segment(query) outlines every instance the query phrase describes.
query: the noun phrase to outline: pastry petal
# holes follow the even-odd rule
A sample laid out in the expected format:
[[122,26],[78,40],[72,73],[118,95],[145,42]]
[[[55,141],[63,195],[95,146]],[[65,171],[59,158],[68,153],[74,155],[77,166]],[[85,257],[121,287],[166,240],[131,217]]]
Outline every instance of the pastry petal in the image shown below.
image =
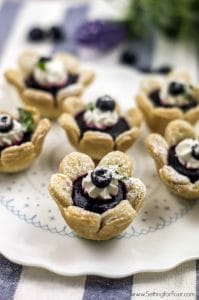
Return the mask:
[[145,143],[147,151],[148,151],[155,161],[159,170],[164,164],[167,164],[168,146],[165,140],[161,135],[157,134],[150,134],[146,139]]
[[129,158],[125,153],[118,151],[113,151],[104,156],[99,163],[99,166],[110,167],[108,166],[113,166],[117,165],[118,167],[117,171],[118,171],[119,174],[125,175],[129,177],[131,176],[133,167],[132,164],[132,163]]
[[47,119],[42,119],[38,124],[38,125],[33,135],[31,140],[35,147],[35,154],[38,155],[41,153],[42,148],[45,137],[49,131],[51,126],[49,120]]
[[182,140],[186,138],[191,138],[195,139],[196,137],[196,135],[194,129],[188,122],[181,120],[177,120],[170,122],[165,131],[165,138],[168,143],[170,146],[175,145]]
[[86,106],[84,102],[81,98],[77,97],[70,97],[63,101],[62,105],[63,111],[70,114],[75,117],[77,114],[85,110],[86,108]]
[[77,152],[72,152],[63,159],[60,165],[60,172],[66,175],[73,181],[82,175],[86,174],[87,173],[95,167],[94,163],[91,158],[87,155],[83,153]]
[[62,174],[55,174],[51,176],[49,187],[49,191],[54,200],[60,205],[64,207],[68,207],[68,206],[72,205],[73,201],[72,200],[72,181],[66,175]]
[[127,199],[135,210],[136,212],[139,210],[143,203],[146,193],[146,188],[145,186],[140,179],[136,178],[130,178],[130,180],[126,180],[125,183],[127,191]]
[[135,141],[139,135],[140,129],[136,127],[133,128],[122,133],[116,138],[115,143],[116,149],[120,151],[125,151],[132,146]]
[[86,153],[92,157],[93,157],[94,160],[98,160],[109,152],[113,150],[114,144],[114,142],[112,138],[109,134],[100,132],[90,131],[86,131],[83,136],[80,142],[79,147],[80,151]]
[[78,143],[79,143],[80,135],[80,131],[78,126],[75,120],[70,114],[65,113],[61,115],[58,121],[59,121],[59,123],[65,131],[70,141],[73,146],[77,147]]
[[98,239],[106,240],[120,234],[123,230],[127,228],[128,225],[132,222],[136,215],[136,211],[134,209],[127,200],[122,200],[116,207],[112,209],[107,210],[102,216],[101,230],[98,233]]

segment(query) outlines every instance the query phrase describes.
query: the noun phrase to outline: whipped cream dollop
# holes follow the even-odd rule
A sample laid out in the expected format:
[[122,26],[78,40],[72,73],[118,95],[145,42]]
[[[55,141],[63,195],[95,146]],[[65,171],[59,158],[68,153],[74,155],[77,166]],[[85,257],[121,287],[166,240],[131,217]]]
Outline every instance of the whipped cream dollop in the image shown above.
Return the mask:
[[63,63],[60,60],[56,59],[51,59],[48,61],[42,62],[42,68],[40,62],[37,62],[33,71],[33,75],[36,81],[40,84],[44,86],[58,85],[62,85],[63,84],[67,81],[68,75]]
[[194,149],[198,149],[199,145],[199,141],[198,140],[190,139],[185,139],[182,141],[176,146],[175,151],[178,158],[178,159],[182,165],[184,165],[188,168],[194,168],[198,169],[199,167],[199,159],[195,158],[193,154]]
[[92,128],[95,127],[101,129],[115,125],[118,121],[119,117],[118,113],[115,111],[103,111],[96,107],[95,108],[91,110],[91,109],[86,110],[84,114],[84,121],[86,122],[87,126]]
[[190,100],[190,98],[186,96],[189,95],[191,96],[192,93],[190,85],[186,82],[182,80],[178,80],[174,81],[176,82],[183,85],[185,89],[184,93],[176,95],[171,95],[169,92],[169,86],[173,80],[172,81],[170,80],[171,81],[166,81],[162,86],[161,90],[160,91],[160,98],[162,103],[165,104],[173,106],[182,106],[187,104]]
[[92,172],[94,171],[89,171],[86,177],[83,178],[82,183],[82,187],[85,193],[87,193],[90,197],[95,199],[98,198],[103,200],[107,200],[113,198],[111,197],[117,195],[118,191],[118,179],[113,177],[112,178],[110,182],[106,187],[100,188],[96,186],[93,182],[92,177]]
[[13,124],[12,129],[7,132],[0,132],[0,147],[6,147],[17,144],[22,141],[24,135],[24,131],[22,126],[17,120],[13,120]]

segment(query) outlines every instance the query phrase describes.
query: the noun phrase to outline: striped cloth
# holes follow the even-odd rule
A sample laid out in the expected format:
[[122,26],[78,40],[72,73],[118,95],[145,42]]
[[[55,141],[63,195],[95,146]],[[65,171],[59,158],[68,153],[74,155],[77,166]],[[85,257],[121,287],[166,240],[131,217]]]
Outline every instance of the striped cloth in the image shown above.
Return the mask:
[[[34,300],[38,299],[43,300],[48,299],[65,300],[105,300],[156,299],[199,299],[199,263],[194,261],[185,263],[168,272],[161,273],[139,274],[125,278],[117,279],[104,278],[96,276],[83,276],[71,278],[63,277],[53,274],[45,270],[17,265],[9,261],[0,254],[0,300]],[[62,21],[63,25],[67,31],[68,39],[67,43],[54,46],[50,45],[42,45],[38,46],[38,50],[43,50],[53,52],[59,50],[64,50],[76,53],[76,47],[72,39],[73,32],[78,24],[85,18],[108,17],[113,17],[117,16],[117,10],[111,9],[107,6],[107,2],[102,0],[89,2],[87,1],[71,1],[66,2],[58,1],[53,2],[43,1],[28,2],[16,1],[6,1],[0,5],[0,53],[1,73],[6,67],[14,62],[18,54],[29,45],[24,39],[27,29],[36,23],[40,20],[40,24],[46,25]],[[159,36],[146,42],[145,43],[131,45],[138,51],[142,61],[146,65],[161,65],[169,56],[169,62],[175,66],[182,66],[188,69],[191,74],[197,79],[198,73],[197,53],[195,48],[191,46],[183,46],[178,43],[172,43]],[[111,53],[99,58],[100,63],[112,64],[117,63],[119,51],[118,49]],[[43,13],[41,18],[40,13],[48,10],[48,14]]]

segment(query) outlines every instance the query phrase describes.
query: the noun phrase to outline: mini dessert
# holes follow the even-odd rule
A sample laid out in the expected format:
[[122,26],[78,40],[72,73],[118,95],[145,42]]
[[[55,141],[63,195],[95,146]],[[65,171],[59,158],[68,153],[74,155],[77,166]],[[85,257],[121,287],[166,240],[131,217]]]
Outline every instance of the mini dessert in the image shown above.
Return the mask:
[[167,77],[163,79],[150,77],[144,80],[141,86],[141,90],[137,96],[137,102],[139,107],[142,112],[149,127],[153,132],[157,132],[163,134],[166,127],[169,122],[176,119],[184,119],[193,124],[199,120],[199,87],[192,84],[189,76],[187,73],[179,72],[175,71],[170,73]]
[[60,164],[60,173],[52,175],[49,186],[49,191],[51,195],[56,202],[67,224],[80,236],[87,239],[96,240],[108,240],[119,234],[128,227],[128,226],[136,216],[143,202],[146,193],[144,184],[139,179],[132,177],[132,165],[127,155],[119,151],[115,151],[108,154],[102,159],[96,168],[94,163],[88,155],[78,152],[74,152],[66,156]]
[[33,108],[26,107],[25,109],[19,108],[19,116],[16,118],[5,112],[0,112],[0,172],[7,173],[11,173],[20,171],[27,168],[32,164],[34,160],[41,152],[44,139],[50,128],[50,122],[46,119],[39,120],[39,114],[37,110]]
[[58,53],[50,57],[44,57],[33,51],[25,51],[19,58],[19,69],[10,69],[6,71],[5,76],[8,82],[16,87],[21,97],[22,101],[26,104],[37,108],[43,117],[56,118],[62,113],[62,103],[70,96],[75,96],[80,95],[85,87],[93,80],[94,76],[93,72],[89,70],[80,69],[79,63],[75,57],[69,54],[63,53]]
[[104,155],[113,150],[126,151],[136,140],[139,134],[139,128],[142,121],[142,117],[140,112],[137,108],[129,109],[124,115],[120,113],[120,110],[114,99],[108,95],[105,95],[86,105],[81,99],[72,97],[65,102],[63,109],[67,112],[62,115],[59,120],[60,124],[64,129],[72,145],[77,149],[89,155],[95,160],[101,159]]
[[154,159],[156,163],[157,169],[161,179],[171,190],[173,192],[183,198],[188,199],[199,199],[199,140],[193,127],[187,122],[183,120],[176,120],[171,122],[170,122],[165,131],[165,138],[158,134],[150,134],[146,140],[146,147],[149,153]]

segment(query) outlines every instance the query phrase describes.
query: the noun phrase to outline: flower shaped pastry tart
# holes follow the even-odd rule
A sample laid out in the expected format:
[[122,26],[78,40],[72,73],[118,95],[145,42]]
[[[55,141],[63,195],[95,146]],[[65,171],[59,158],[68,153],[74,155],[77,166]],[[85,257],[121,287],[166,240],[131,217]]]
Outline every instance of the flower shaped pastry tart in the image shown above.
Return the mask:
[[42,116],[53,118],[57,118],[62,111],[62,103],[70,96],[80,95],[85,87],[93,80],[94,76],[93,72],[89,70],[80,69],[79,63],[75,57],[69,54],[63,53],[58,53],[50,57],[44,57],[33,51],[24,51],[19,58],[19,69],[10,69],[5,72],[5,76],[8,82],[16,87],[24,103],[30,106],[36,107],[40,112]]
[[186,73],[178,71],[175,71],[170,73],[167,77],[162,78],[154,77],[150,77],[146,79],[142,82],[140,91],[137,96],[137,102],[139,107],[142,112],[149,127],[153,132],[157,132],[163,134],[166,127],[169,122],[176,119],[184,119],[193,124],[199,120],[199,86],[192,85],[189,75]]
[[155,160],[158,172],[161,179],[173,192],[183,198],[190,199],[195,199],[199,198],[199,140],[193,127],[187,122],[183,120],[175,120],[170,122],[165,131],[165,138],[158,134],[151,134],[147,137],[146,142],[146,147],[149,153]]
[[99,160],[110,151],[115,150],[126,151],[136,140],[139,134],[139,128],[142,121],[142,116],[138,108],[129,109],[123,116],[120,112],[120,110],[114,99],[108,95],[101,96],[97,100],[86,105],[81,99],[72,97],[64,103],[64,109],[67,113],[62,114],[59,120],[60,124],[64,129],[72,145],[77,149],[91,156],[95,160]]
[[88,155],[78,152],[74,152],[66,156],[60,164],[60,173],[52,175],[49,187],[50,193],[58,205],[63,217],[68,225],[80,236],[87,239],[98,240],[107,240],[121,233],[132,222],[143,202],[145,195],[145,186],[139,179],[131,177],[132,171],[132,165],[127,155],[119,151],[115,151],[108,154],[101,160],[96,168],[94,163]]
[[41,152],[44,139],[50,128],[50,122],[46,119],[39,120],[39,115],[38,111],[34,108],[27,107],[23,109],[21,108],[18,110],[20,115],[16,118],[5,112],[0,112],[0,172],[7,173],[11,173],[20,171],[27,168],[32,164],[34,160]]

